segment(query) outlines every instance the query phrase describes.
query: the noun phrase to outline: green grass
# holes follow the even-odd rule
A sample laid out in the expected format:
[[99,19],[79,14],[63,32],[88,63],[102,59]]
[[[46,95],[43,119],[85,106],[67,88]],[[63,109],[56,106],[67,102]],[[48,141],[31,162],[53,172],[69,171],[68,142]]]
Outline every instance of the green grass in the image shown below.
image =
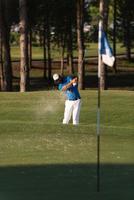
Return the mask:
[[[98,54],[98,44],[96,43],[88,43],[90,44],[85,44],[86,47],[85,56],[89,57],[93,56],[97,56]],[[43,47],[32,47],[32,55],[33,59],[43,59]],[[19,46],[12,46],[11,49],[11,56],[13,60],[15,59],[19,59],[20,57],[20,51]],[[56,60],[57,58],[59,61],[60,57],[60,49],[58,47],[54,46],[52,48],[52,59]],[[123,47],[121,43],[118,43],[117,46],[117,54],[120,54],[125,53],[125,47]],[[78,56],[78,51],[76,50],[74,50],[74,57]],[[132,49],[132,53],[134,50],[134,49]],[[112,47],[112,44],[111,45]]]
[[101,97],[101,158],[101,171],[100,193],[96,193],[96,183],[97,179],[96,174],[96,123],[97,101],[97,91],[81,91],[82,101],[82,106],[79,126],[73,126],[72,124],[66,125],[61,124],[63,115],[64,105],[64,97],[56,91],[29,92],[25,93],[0,93],[1,100],[0,107],[1,116],[0,114],[0,200],[51,200],[55,199],[62,200],[96,200],[100,199],[105,200],[134,200],[134,194],[133,190],[134,186],[134,158],[133,154],[134,150],[134,126],[133,122],[134,110],[134,93],[127,91],[110,91],[102,92]]
[[[43,59],[43,47],[37,47],[33,46],[32,49],[32,58],[35,59]],[[11,49],[11,54],[12,60],[17,59],[21,58],[20,57],[20,50],[19,46],[12,46]],[[57,47],[53,46],[52,49],[51,55],[52,59],[60,59],[60,49]]]
[[[43,57],[43,48],[39,47],[32,47],[33,60],[34,59],[42,59]],[[12,46],[11,49],[11,56],[13,60],[15,59],[19,59],[20,57],[20,50],[19,46]]]
[[[85,57],[86,56],[88,57],[93,56],[98,56],[98,43],[90,43],[85,45],[86,47]],[[125,52],[125,47],[121,45],[123,44],[119,43],[117,45],[116,53],[119,54],[124,54]],[[112,44],[111,42],[111,46],[112,48]],[[134,50],[133,48],[132,51]]]

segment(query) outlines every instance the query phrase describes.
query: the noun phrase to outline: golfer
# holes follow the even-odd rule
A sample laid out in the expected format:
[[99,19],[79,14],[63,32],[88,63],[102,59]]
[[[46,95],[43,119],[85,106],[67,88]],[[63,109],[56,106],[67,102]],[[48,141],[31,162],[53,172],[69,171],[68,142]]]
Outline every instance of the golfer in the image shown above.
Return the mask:
[[73,78],[70,76],[63,77],[58,74],[54,74],[53,77],[54,82],[58,85],[58,88],[59,90],[64,92],[66,96],[65,106],[64,115],[63,124],[68,124],[72,115],[73,125],[78,125],[79,123],[79,119],[81,103],[81,98],[78,89],[78,81],[77,77]]

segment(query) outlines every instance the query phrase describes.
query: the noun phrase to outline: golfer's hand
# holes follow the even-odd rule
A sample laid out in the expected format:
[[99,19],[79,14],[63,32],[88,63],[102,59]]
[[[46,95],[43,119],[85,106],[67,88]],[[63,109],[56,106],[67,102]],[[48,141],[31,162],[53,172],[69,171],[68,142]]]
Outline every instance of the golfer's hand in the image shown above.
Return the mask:
[[72,79],[71,83],[74,84],[72,83],[77,83],[77,79],[78,80],[76,76],[74,79]]

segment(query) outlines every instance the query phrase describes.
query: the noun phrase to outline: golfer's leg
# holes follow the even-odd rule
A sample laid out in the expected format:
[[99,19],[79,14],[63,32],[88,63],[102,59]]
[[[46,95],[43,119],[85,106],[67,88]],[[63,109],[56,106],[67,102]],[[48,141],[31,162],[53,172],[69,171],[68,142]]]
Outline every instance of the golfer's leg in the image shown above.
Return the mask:
[[71,119],[71,117],[73,106],[72,101],[66,100],[65,105],[64,115],[63,124],[68,124],[70,119]]
[[81,100],[80,99],[76,101],[75,102],[73,106],[73,123],[74,125],[78,125],[79,123],[79,119],[81,104]]

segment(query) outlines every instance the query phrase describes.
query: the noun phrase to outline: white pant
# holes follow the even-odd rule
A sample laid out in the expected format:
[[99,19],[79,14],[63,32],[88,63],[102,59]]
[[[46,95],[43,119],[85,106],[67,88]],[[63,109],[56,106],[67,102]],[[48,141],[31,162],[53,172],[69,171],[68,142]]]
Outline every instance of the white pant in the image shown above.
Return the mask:
[[68,100],[65,101],[65,106],[64,115],[63,124],[68,124],[71,118],[72,115],[73,123],[74,125],[78,125],[79,123],[79,116],[80,114],[81,100],[79,99],[74,101]]

